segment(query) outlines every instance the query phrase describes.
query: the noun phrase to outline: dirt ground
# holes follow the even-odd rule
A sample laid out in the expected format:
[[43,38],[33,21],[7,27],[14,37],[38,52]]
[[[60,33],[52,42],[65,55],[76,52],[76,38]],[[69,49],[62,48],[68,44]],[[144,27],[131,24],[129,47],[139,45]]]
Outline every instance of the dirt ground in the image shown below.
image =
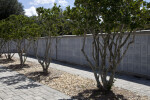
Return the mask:
[[49,67],[49,73],[48,75],[44,75],[42,72],[42,68],[39,63],[38,63],[27,61],[25,66],[21,67],[19,64],[19,59],[15,58],[12,59],[14,60],[9,61],[4,58],[6,57],[1,57],[0,60],[0,65],[4,66],[8,68],[16,71],[24,75],[33,80],[41,83],[46,85],[50,87],[66,94],[70,96],[74,99],[83,100],[148,100],[148,97],[139,95],[130,91],[120,88],[116,87],[112,87],[112,91],[111,91],[107,94],[106,94],[102,91],[101,91],[96,88],[96,84],[94,80],[89,79],[81,77],[76,75],[70,74],[66,72],[54,69],[54,68]]

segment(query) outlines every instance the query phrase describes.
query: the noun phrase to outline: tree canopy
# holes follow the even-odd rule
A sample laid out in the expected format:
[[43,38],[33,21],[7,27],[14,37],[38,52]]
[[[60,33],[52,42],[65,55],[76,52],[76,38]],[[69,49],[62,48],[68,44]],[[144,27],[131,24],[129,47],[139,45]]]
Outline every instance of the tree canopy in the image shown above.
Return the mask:
[[10,17],[8,16],[15,14],[13,15],[18,15],[22,14],[23,16],[24,12],[23,7],[21,3],[19,2],[17,1],[19,0],[0,0],[0,20],[4,19]]
[[[142,10],[140,9],[143,2],[140,1],[142,0],[109,0],[111,1],[105,0],[99,0],[101,1],[94,0],[96,1],[88,0],[75,0],[75,6],[77,7],[73,7],[71,10],[68,6],[65,12],[66,15],[68,15],[68,19],[72,20],[74,24],[75,23],[76,23],[74,29],[73,27],[73,31],[77,33],[77,34],[81,32],[83,35],[83,30],[88,29],[85,31],[91,31],[89,32],[90,34],[92,30],[98,31],[96,32],[99,33],[102,31],[107,33],[111,31],[115,28],[120,29],[118,28],[122,25],[124,25],[124,27],[132,29],[132,30],[142,26],[145,22],[145,20],[143,20],[145,16],[145,10]],[[142,12],[144,13],[141,13]]]
[[146,29],[150,29],[150,2],[144,2],[143,5],[145,7],[147,16],[147,22],[145,26],[144,24],[145,28]]

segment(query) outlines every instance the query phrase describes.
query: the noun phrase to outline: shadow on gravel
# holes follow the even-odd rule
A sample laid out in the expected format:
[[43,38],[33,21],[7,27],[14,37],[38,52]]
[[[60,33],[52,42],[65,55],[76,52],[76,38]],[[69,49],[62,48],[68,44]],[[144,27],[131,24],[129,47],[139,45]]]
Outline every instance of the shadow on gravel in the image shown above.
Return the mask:
[[37,71],[35,72],[31,72],[26,75],[33,76],[49,76],[50,75],[50,71],[49,73],[45,73],[41,71]]
[[70,99],[83,100],[128,100],[126,99],[125,99],[123,95],[116,95],[111,91],[108,93],[107,94],[103,91],[96,89],[92,89],[90,90],[86,90],[80,93],[78,93],[78,95],[70,97],[72,98]]
[[27,64],[23,65],[23,66],[19,64],[14,64],[16,65],[10,65],[7,67],[8,69],[17,70],[22,70],[23,68],[27,68],[31,67]]
[[0,59],[0,64],[6,64],[15,62],[12,58],[11,60],[5,59]]
[[31,72],[26,74],[27,77],[35,81],[39,81],[38,82],[43,80],[47,80],[50,81],[57,78],[60,78],[56,76],[51,76],[51,75],[50,71],[48,74],[46,74],[40,71],[36,71],[38,72]]

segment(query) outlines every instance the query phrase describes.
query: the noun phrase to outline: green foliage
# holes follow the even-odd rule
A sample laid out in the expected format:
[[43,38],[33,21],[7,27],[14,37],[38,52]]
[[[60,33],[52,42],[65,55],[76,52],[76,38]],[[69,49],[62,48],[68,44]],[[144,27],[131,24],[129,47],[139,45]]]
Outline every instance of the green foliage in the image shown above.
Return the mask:
[[0,20],[0,38],[3,38],[4,26],[4,22],[5,24],[4,20]]
[[69,7],[71,6],[65,8],[67,9],[64,11],[64,14],[66,18],[70,23],[70,27],[71,27],[72,34],[80,35],[84,33],[83,30],[85,29],[86,25],[86,21],[84,17],[85,17],[82,13],[81,15],[81,10],[84,10],[82,9],[73,7],[72,9]]
[[146,25],[143,26],[145,26],[144,29],[150,29],[150,2],[144,2],[143,6],[144,6],[145,11],[146,9],[146,18],[147,20]]
[[40,32],[40,27],[39,25],[35,23],[35,20],[30,18],[23,15],[11,15],[11,16],[4,20],[1,20],[0,23],[0,30],[1,30],[0,34],[0,38],[2,38],[6,41],[11,40],[15,40],[20,39],[18,40],[26,39],[30,39],[36,37],[38,37]]
[[124,31],[129,30],[133,30],[143,26],[144,23],[145,25],[145,20],[143,20],[145,16],[145,9],[140,9],[140,7],[142,4],[141,0],[108,0],[99,0],[101,1],[93,0],[95,1],[89,0],[76,0],[75,2],[75,6],[77,6],[71,9],[68,6],[65,12],[65,13],[68,17],[68,19],[72,20],[75,25],[75,26],[73,29],[73,30],[77,35],[79,31],[80,32],[83,34],[83,29],[85,32],[85,29],[87,33],[92,33],[92,31],[99,33],[102,31],[108,33],[112,32],[114,30],[119,31],[120,28],[123,24],[126,27]]
[[6,41],[11,40],[11,35],[12,31],[11,24],[9,21],[5,20],[1,20],[0,23],[0,30],[1,30],[0,34],[0,38],[2,38]]
[[11,15],[10,17],[6,19],[9,27],[7,27],[8,29],[6,30],[10,30],[10,34],[11,32],[10,36],[13,40],[17,40],[28,39],[38,36],[39,32],[39,26],[33,21],[35,20],[30,19],[30,18],[23,15]]
[[50,9],[46,9],[42,7],[37,8],[38,16],[39,19],[38,20],[40,21],[40,25],[41,25],[43,30],[42,34],[43,32],[42,36],[57,36],[60,34],[58,34],[61,30],[61,28],[59,27],[63,26],[62,23],[62,19],[63,17],[61,16],[62,12],[59,5],[58,8],[56,4],[54,4],[54,6]]
[[[2,29],[2,30],[1,34],[2,33],[1,37],[6,41],[9,43],[11,39],[12,40],[15,41],[16,45],[17,48],[16,48],[20,58],[20,64],[23,65],[24,65],[25,62],[27,57],[23,57],[23,53],[26,53],[30,46],[30,41],[31,41],[40,35],[39,32],[40,34],[40,27],[39,25],[35,23],[35,20],[26,16],[22,15],[12,15],[6,19],[1,21],[3,23],[0,25]],[[25,40],[28,40],[28,42],[25,46]],[[9,45],[6,47],[9,48]]]
[[19,0],[0,0],[0,20],[8,18],[9,16],[15,14],[15,15],[24,14],[24,12],[22,4],[17,1]]

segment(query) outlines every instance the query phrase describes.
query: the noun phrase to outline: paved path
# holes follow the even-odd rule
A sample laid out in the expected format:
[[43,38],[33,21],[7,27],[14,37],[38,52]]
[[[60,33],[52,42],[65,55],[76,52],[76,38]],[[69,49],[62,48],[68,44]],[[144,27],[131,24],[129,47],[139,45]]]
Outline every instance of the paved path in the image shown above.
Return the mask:
[[[133,92],[135,92],[141,95],[145,95],[149,97],[150,100],[150,80],[143,79],[141,78],[137,78],[132,76],[120,75],[115,76],[118,77],[114,80],[116,80],[114,84],[117,87],[123,88],[129,90]],[[59,62],[55,62],[53,63],[52,64],[51,62],[50,67],[55,68],[59,70],[65,71],[69,73],[79,75],[86,78],[95,79],[93,73],[89,70],[87,68],[83,68],[83,66],[76,65],[72,65]],[[37,62],[37,60],[32,58],[28,58],[28,62],[29,61]]]
[[4,67],[0,66],[0,100],[58,100],[58,99],[60,100],[69,99],[70,97],[66,95],[48,87],[39,83],[33,81],[25,77],[25,76],[14,71],[9,70],[11,69],[6,69],[6,67]]

